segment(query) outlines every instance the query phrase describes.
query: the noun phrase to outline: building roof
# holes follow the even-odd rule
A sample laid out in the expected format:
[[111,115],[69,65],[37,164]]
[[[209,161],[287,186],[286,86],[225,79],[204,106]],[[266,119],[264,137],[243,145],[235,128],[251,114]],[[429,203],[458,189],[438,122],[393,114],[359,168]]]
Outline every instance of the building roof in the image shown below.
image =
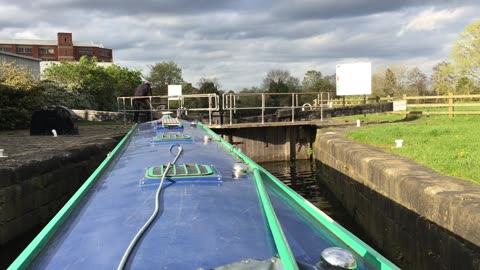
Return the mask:
[[6,52],[0,51],[0,55],[4,55],[13,56],[11,57],[26,59],[40,62],[43,61],[39,58],[36,58],[22,55]]
[[[26,45],[38,45],[51,46],[55,46],[59,45],[57,40],[38,40],[16,39],[0,39],[0,44],[5,44]],[[86,42],[82,41],[78,41],[78,42],[74,41],[72,46],[87,47],[93,47],[104,48],[103,44],[92,42],[94,41]]]

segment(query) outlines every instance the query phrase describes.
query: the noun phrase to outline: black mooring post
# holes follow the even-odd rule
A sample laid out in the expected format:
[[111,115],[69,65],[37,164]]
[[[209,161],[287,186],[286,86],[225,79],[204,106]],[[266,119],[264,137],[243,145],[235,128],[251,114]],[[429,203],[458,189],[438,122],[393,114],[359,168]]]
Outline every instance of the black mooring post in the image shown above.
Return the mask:
[[[367,103],[367,99],[365,94],[364,96],[364,105],[368,104]],[[364,117],[366,117],[366,113],[365,112],[366,106],[364,106]]]

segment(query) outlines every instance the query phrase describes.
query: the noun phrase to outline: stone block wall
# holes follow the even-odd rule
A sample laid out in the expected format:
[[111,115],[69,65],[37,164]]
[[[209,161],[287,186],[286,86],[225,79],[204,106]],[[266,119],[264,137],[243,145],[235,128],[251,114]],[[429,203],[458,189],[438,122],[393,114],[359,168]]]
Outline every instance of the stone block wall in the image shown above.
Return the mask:
[[320,172],[322,179],[343,204],[349,213],[374,243],[386,256],[403,269],[480,269],[480,185],[469,181],[443,176],[432,170],[404,158],[386,153],[376,148],[352,142],[339,135],[324,131],[318,131],[313,154],[321,168]]
[[37,157],[32,156],[25,160],[10,159],[2,163],[0,169],[0,246],[39,226],[46,224],[68,200],[106,157],[109,151],[115,147],[121,137],[114,139],[106,139],[93,143],[85,144],[56,153],[51,153]]

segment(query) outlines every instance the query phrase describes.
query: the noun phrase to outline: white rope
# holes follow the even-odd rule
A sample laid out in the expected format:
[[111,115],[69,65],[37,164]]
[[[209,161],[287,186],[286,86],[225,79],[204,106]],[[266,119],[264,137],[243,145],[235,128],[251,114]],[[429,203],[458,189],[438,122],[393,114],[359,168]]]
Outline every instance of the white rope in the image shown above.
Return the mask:
[[160,194],[164,180],[171,166],[175,164],[178,158],[181,154],[183,150],[182,146],[178,145],[178,152],[172,163],[168,163],[168,164],[162,176],[161,181],[156,193],[155,198],[155,207],[154,211],[150,217],[147,221],[137,233],[133,239],[130,243],[122,258],[117,270],[123,270],[127,262],[130,255],[136,244],[141,237],[155,219],[158,214],[159,210],[159,200]]

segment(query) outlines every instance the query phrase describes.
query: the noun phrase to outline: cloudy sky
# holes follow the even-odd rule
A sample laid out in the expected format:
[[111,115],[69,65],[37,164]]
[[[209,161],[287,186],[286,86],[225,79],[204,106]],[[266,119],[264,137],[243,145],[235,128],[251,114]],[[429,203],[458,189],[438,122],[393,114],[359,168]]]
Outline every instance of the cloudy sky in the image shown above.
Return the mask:
[[182,68],[184,80],[196,84],[201,77],[216,77],[224,90],[239,90],[244,87],[259,86],[268,71],[272,69],[288,70],[301,80],[307,70],[318,70],[327,75],[335,73],[335,64],[362,61],[371,61],[374,69],[392,64],[403,64],[420,67],[425,73],[430,74],[432,66],[440,61],[448,60],[452,44],[468,24],[480,19],[480,1],[402,0],[273,0],[141,0],[131,1],[107,0],[48,0],[22,1],[0,0],[0,39],[56,39],[56,32],[72,32],[75,41],[96,41],[113,50],[114,61],[121,66],[141,69],[148,75],[148,66],[160,62],[173,60]]

